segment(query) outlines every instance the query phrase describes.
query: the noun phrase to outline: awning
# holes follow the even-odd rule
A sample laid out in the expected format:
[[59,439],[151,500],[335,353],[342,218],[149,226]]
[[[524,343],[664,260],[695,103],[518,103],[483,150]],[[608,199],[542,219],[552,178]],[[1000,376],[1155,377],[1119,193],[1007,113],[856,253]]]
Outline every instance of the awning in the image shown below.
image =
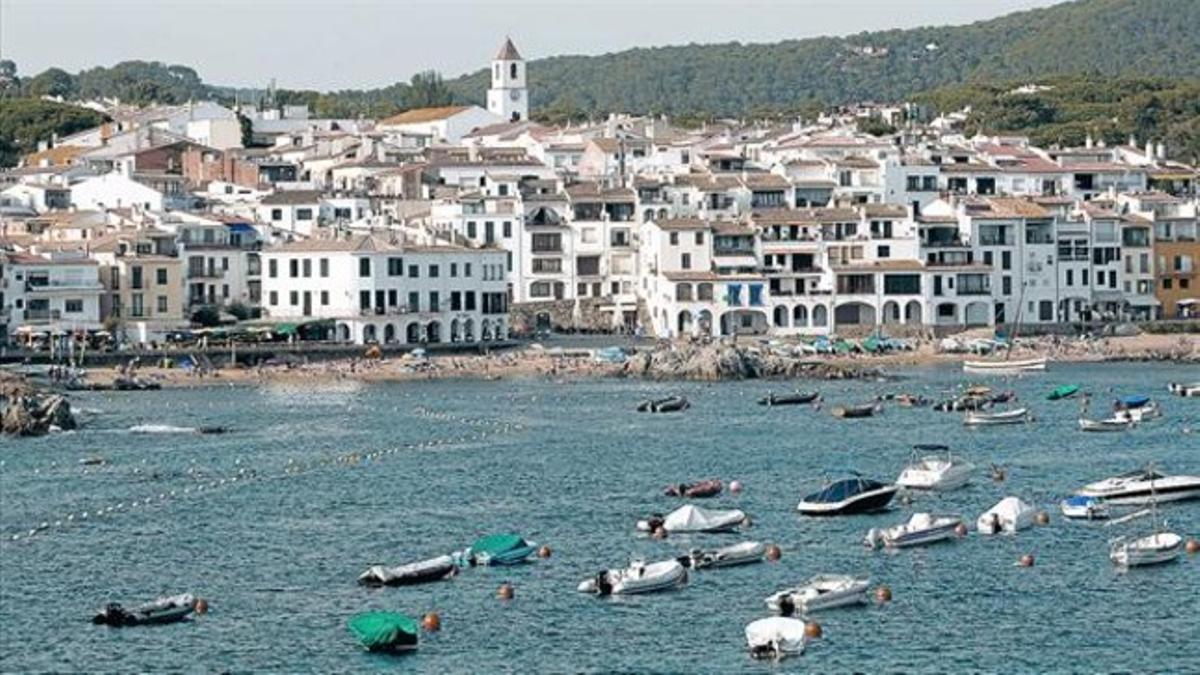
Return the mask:
[[257,233],[254,227],[245,223],[233,223],[228,226],[230,231],[234,233]]

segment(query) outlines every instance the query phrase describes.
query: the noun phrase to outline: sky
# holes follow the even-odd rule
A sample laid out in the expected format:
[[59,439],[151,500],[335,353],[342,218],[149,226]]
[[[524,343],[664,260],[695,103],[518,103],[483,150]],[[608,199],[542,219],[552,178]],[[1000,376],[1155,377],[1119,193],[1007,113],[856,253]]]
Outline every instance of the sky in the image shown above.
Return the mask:
[[121,0],[0,0],[0,58],[15,60],[20,76],[30,76],[54,65],[72,72],[131,59],[153,60],[193,67],[207,84],[262,87],[274,77],[281,88],[329,90],[379,87],[406,80],[414,73],[435,68],[448,78],[485,67],[508,34],[526,59],[567,54],[598,54],[642,46],[724,42],[765,42],[928,25],[961,24],[1057,3],[1061,0],[518,0]]

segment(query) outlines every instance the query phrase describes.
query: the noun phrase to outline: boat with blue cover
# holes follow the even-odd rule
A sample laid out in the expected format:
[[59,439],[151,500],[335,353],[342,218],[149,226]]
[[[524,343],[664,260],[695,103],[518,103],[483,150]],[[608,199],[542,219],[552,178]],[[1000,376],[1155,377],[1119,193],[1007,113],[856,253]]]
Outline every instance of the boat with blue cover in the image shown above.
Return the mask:
[[1060,507],[1065,518],[1096,520],[1109,518],[1109,510],[1106,504],[1100,499],[1090,496],[1074,495],[1062,500]]
[[855,473],[852,477],[839,480],[828,484],[819,491],[804,497],[799,503],[797,508],[800,513],[813,516],[844,515],[875,512],[886,508],[900,487],[865,478]]

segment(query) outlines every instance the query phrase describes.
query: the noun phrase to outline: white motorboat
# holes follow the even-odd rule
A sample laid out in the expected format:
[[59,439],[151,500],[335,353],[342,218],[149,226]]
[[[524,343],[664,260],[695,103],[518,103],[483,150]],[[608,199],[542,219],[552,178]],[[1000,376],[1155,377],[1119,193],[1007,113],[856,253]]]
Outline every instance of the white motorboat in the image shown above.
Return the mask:
[[677,560],[667,560],[648,564],[640,561],[632,562],[628,568],[601,571],[594,577],[580,583],[577,588],[578,592],[593,593],[600,595],[641,594],[669,590],[687,583],[688,577],[686,568]]
[[976,411],[967,411],[964,417],[963,424],[967,426],[990,426],[1028,423],[1033,419],[1027,408],[1019,408],[996,413],[988,413]]
[[945,455],[929,455],[916,459],[905,468],[896,480],[897,485],[911,489],[942,491],[960,488],[968,483],[975,467],[970,463],[951,454],[946,446],[917,445],[917,450],[934,450],[945,451]]
[[652,532],[660,526],[670,533],[699,532],[718,532],[731,531],[746,521],[746,514],[740,510],[708,510],[689,504],[680,507],[663,517],[656,516],[637,522],[637,530],[645,532]]
[[1133,419],[1118,416],[1103,420],[1091,420],[1080,418],[1078,422],[1080,430],[1086,432],[1117,432],[1126,431],[1132,428],[1136,423]]
[[753,563],[762,561],[765,554],[766,546],[760,542],[743,542],[709,551],[695,550],[691,552],[681,560],[682,563],[695,569],[728,567]]
[[1200,476],[1177,475],[1171,476],[1162,474],[1151,468],[1144,468],[1091,483],[1076,491],[1077,495],[1102,499],[1107,503],[1113,505],[1145,504],[1155,501],[1161,502],[1178,501],[1200,498]]
[[779,659],[787,656],[803,654],[806,643],[806,624],[802,620],[785,617],[768,617],[751,622],[744,629],[751,657],[762,659]]
[[785,616],[791,616],[796,613],[805,614],[816,611],[866,603],[869,579],[859,578],[847,575],[817,575],[808,580],[805,584],[778,592],[768,597],[766,601],[768,608]]
[[1003,360],[963,361],[963,371],[968,374],[987,375],[1014,375],[1046,371],[1048,360],[1044,358],[1034,358],[1022,360]]
[[1200,382],[1194,382],[1190,383],[1172,383],[1168,385],[1168,391],[1175,395],[1183,397],[1200,397]]
[[1111,542],[1110,557],[1114,564],[1124,567],[1146,566],[1170,562],[1178,558],[1184,550],[1183,539],[1180,535],[1172,532],[1158,532],[1135,539],[1120,537]]
[[962,517],[955,515],[938,515],[921,512],[913,515],[908,522],[885,529],[872,528],[868,533],[864,542],[869,548],[875,548],[880,545],[890,548],[898,548],[930,544],[950,539],[955,536],[958,526],[962,524]]
[[1108,507],[1103,500],[1093,497],[1075,495],[1061,501],[1060,508],[1064,517],[1075,519],[1100,520],[1109,518],[1110,514]]
[[1127,420],[1132,423],[1140,423],[1149,419],[1159,418],[1163,416],[1161,409],[1156,402],[1151,401],[1142,406],[1118,410],[1114,414],[1115,419]]
[[977,519],[977,530],[982,534],[1013,533],[1033,525],[1036,511],[1033,507],[1016,497],[1009,496],[1003,499]]

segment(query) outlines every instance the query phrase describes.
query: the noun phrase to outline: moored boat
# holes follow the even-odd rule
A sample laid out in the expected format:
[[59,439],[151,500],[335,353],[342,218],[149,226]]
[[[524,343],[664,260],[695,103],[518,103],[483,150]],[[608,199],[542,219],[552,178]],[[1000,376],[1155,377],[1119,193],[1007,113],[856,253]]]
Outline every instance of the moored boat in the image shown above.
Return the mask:
[[1172,532],[1157,532],[1150,535],[1134,539],[1119,537],[1111,542],[1110,551],[1110,558],[1114,564],[1123,567],[1147,566],[1175,561],[1184,551],[1183,539],[1180,535]]
[[1200,382],[1193,382],[1189,383],[1172,383],[1168,384],[1168,391],[1175,395],[1183,397],[1200,397]]
[[426,560],[392,567],[381,565],[373,565],[359,576],[358,583],[365,585],[386,585],[391,586],[412,585],[441,580],[454,576],[459,567],[452,555],[444,555]]
[[696,569],[727,567],[756,563],[762,561],[766,550],[765,544],[759,542],[744,542],[708,551],[697,549],[680,559],[684,565]]
[[687,398],[680,396],[672,396],[663,398],[647,400],[642,402],[637,406],[636,411],[641,412],[661,413],[670,412],[677,412],[685,410],[690,407],[690,403]]
[[1200,499],[1200,476],[1176,475],[1165,475],[1151,468],[1144,468],[1091,483],[1076,491],[1077,495],[1099,498],[1112,505],[1147,504],[1153,501],[1162,502]]
[[1078,424],[1081,431],[1088,432],[1116,432],[1127,431],[1136,424],[1134,420],[1126,417],[1115,417],[1102,420],[1091,420],[1082,418],[1078,420]]
[[649,593],[673,589],[687,583],[688,575],[685,567],[678,560],[667,560],[648,564],[640,561],[633,561],[627,568],[619,569],[603,570],[593,577],[580,583],[577,588],[578,592],[592,593],[603,596],[612,595]]
[[660,527],[671,533],[694,532],[724,532],[734,530],[748,519],[742,510],[708,510],[688,504],[680,507],[665,516],[654,515],[637,523],[637,530],[644,532],[652,532]]
[[877,403],[872,403],[854,406],[837,406],[832,410],[832,414],[836,417],[845,419],[850,418],[860,418],[871,417],[882,412],[882,406]]
[[164,597],[127,609],[119,603],[110,603],[92,618],[92,623],[114,627],[124,627],[144,625],[155,625],[173,623],[185,620],[196,610],[197,600],[191,593]]
[[865,537],[864,544],[871,548],[882,545],[888,548],[899,548],[931,544],[948,540],[957,535],[957,529],[963,522],[959,515],[942,515],[920,512],[914,514],[907,522],[885,529],[871,528]]
[[1093,497],[1074,495],[1061,500],[1060,506],[1063,516],[1072,519],[1101,520],[1109,518],[1109,509],[1103,500]]
[[819,392],[794,392],[796,393],[778,395],[773,393],[769,393],[758,400],[758,404],[770,407],[772,406],[803,405],[815,402],[819,397]]
[[1047,400],[1053,401],[1071,398],[1079,392],[1081,386],[1073,384],[1059,385],[1046,396]]
[[515,565],[525,562],[537,550],[537,545],[527,541],[518,535],[514,534],[501,534],[482,537],[475,542],[464,552],[464,559],[471,565],[500,566]]
[[800,501],[797,508],[800,513],[812,516],[845,515],[874,512],[885,509],[893,498],[899,487],[864,478],[857,475],[830,483],[817,492],[807,496]]
[[403,614],[391,612],[370,612],[357,615],[349,620],[348,627],[350,631],[364,648],[371,652],[402,653],[416,649],[418,645],[418,623],[413,619]]
[[1046,371],[1048,359],[1044,358],[1033,358],[1022,360],[963,361],[963,371],[966,373],[984,375],[1013,375]]
[[995,413],[987,413],[976,411],[969,411],[965,414],[963,422],[964,426],[991,426],[1017,424],[1023,424],[1032,421],[1032,417],[1027,408],[1017,408],[1017,409]]
[[777,592],[766,599],[768,608],[785,616],[791,616],[797,613],[804,614],[816,611],[866,603],[869,580],[846,575],[823,574],[812,577],[802,585]]
[[1010,496],[1004,498],[994,506],[982,514],[976,521],[977,530],[982,534],[991,535],[1003,532],[1013,533],[1033,525],[1036,511],[1033,507],[1016,497]]
[[941,491],[956,489],[967,484],[974,470],[974,465],[951,454],[948,447],[943,445],[919,445],[914,447],[915,452],[928,451],[944,452],[944,455],[928,455],[914,459],[901,473],[896,481],[897,485],[911,489]]
[[665,489],[664,494],[670,496],[692,498],[707,498],[719,495],[723,488],[722,480],[714,479],[709,479],[686,484],[682,483],[669,486]]
[[802,620],[786,617],[768,617],[751,622],[744,628],[750,654],[755,659],[780,659],[787,656],[803,654],[806,643],[806,624]]

